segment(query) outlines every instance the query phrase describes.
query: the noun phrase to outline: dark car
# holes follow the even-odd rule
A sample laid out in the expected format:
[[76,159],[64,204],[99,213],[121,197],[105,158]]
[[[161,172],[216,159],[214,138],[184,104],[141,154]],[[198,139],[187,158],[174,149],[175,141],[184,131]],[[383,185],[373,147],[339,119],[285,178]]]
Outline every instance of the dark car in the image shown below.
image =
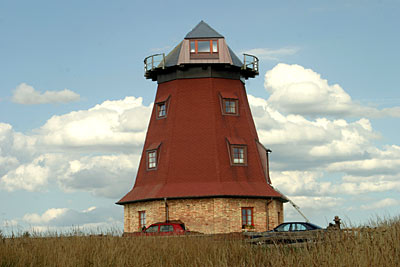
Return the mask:
[[249,242],[256,244],[288,243],[294,243],[311,241],[316,239],[322,233],[319,231],[324,231],[324,229],[314,224],[306,222],[287,222],[279,225],[272,230],[267,232],[255,233],[251,234]]
[[306,222],[287,222],[279,225],[272,230],[274,232],[292,232],[303,231],[318,230],[322,230],[323,228],[314,224]]

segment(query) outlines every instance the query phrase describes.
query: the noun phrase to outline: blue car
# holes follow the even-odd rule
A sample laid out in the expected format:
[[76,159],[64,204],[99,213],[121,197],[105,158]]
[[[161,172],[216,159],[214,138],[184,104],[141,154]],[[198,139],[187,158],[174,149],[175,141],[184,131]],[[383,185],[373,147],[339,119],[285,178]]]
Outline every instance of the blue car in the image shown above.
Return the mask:
[[306,222],[287,222],[279,225],[272,230],[274,232],[292,232],[303,231],[318,230],[322,230],[323,228],[314,224]]

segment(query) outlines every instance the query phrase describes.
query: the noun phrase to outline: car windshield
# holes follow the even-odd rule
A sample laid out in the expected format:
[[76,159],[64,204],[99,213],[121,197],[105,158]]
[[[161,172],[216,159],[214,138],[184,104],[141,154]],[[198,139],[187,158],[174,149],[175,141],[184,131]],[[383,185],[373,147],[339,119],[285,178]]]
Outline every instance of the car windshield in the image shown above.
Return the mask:
[[290,224],[283,224],[274,229],[274,231],[282,232],[289,231],[290,228]]
[[150,226],[148,229],[147,228],[145,232],[148,233],[153,233],[158,232],[158,225],[152,225],[154,226]]
[[322,228],[321,227],[311,223],[307,223],[309,224],[307,226],[308,230],[317,229],[324,229]]

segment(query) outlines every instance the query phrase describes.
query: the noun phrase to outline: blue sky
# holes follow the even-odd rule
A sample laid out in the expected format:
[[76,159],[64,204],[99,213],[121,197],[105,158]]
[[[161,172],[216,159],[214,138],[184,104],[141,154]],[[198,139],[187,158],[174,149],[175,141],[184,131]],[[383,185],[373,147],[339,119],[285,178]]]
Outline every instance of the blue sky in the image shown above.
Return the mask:
[[[6,229],[64,229],[78,225],[88,228],[122,227],[122,207],[113,204],[132,187],[157,84],[143,78],[143,59],[150,54],[170,51],[200,20],[204,20],[225,37],[229,45],[240,58],[243,52],[251,52],[260,58],[260,76],[245,83],[261,141],[273,151],[271,158],[271,177],[274,185],[294,200],[312,221],[325,227],[335,214],[355,223],[365,222],[375,216],[398,215],[400,202],[400,146],[398,136],[400,126],[399,51],[400,2],[396,0],[360,1],[205,1],[199,2],[177,1],[0,1],[0,227]],[[287,207],[286,220],[301,219],[292,208]]]

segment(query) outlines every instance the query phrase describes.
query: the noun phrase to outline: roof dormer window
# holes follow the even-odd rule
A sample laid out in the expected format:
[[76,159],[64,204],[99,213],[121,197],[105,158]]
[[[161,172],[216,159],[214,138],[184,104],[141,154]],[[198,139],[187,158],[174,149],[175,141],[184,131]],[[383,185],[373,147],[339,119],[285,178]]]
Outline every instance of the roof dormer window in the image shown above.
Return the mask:
[[205,40],[201,39],[203,40],[190,40],[190,52],[191,58],[218,58],[218,50],[219,52],[218,45],[218,40]]

